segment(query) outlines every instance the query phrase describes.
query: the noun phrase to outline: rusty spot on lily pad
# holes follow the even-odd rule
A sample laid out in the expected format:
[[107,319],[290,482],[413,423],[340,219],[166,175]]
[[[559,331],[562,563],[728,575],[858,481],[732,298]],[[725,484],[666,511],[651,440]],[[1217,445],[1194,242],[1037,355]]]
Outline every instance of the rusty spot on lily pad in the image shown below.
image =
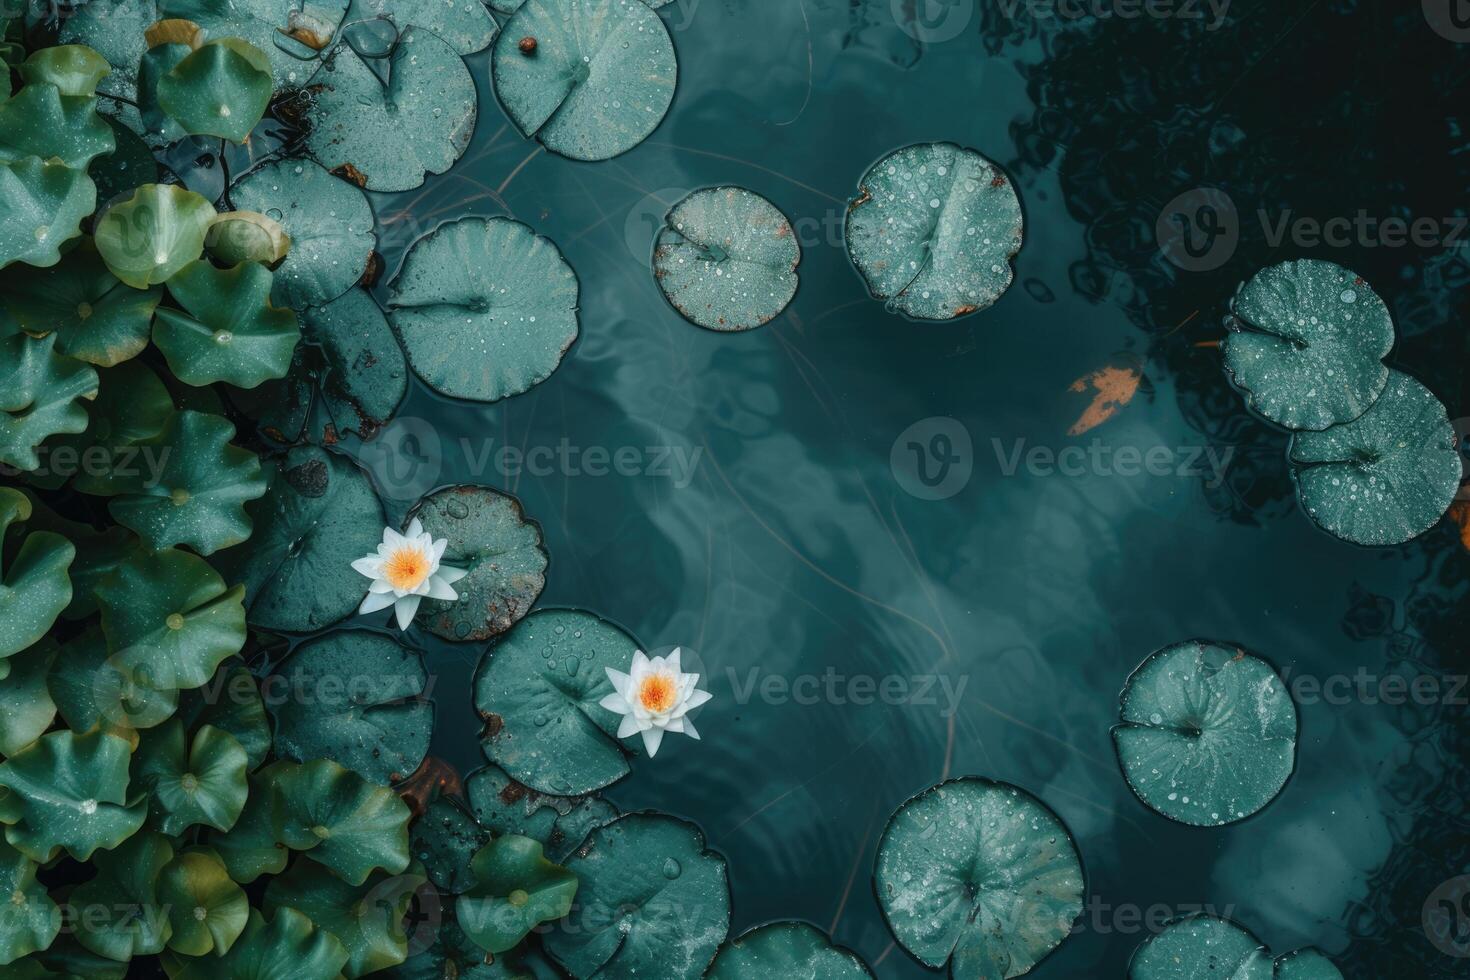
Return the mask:
[[445,760],[427,755],[413,774],[396,787],[396,791],[416,817],[422,816],[430,802],[442,795],[462,796],[464,792],[463,781],[457,769]]

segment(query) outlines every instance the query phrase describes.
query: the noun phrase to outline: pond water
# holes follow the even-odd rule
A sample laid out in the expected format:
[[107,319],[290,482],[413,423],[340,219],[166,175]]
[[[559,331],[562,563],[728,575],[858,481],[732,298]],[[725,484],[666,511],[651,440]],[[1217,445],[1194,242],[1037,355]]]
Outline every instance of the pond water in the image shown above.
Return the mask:
[[[673,739],[607,795],[624,809],[656,808],[695,820],[729,862],[736,932],[774,918],[806,918],[895,979],[934,975],[892,944],[870,878],[886,818],[908,797],[947,777],[978,773],[1034,792],[1065,820],[1083,853],[1088,907],[1077,933],[1032,974],[1039,979],[1122,976],[1149,918],[1207,908],[1241,921],[1278,952],[1315,943],[1354,978],[1464,976],[1465,964],[1425,936],[1420,913],[1441,882],[1470,872],[1470,728],[1465,709],[1467,556],[1450,521],[1403,548],[1359,549],[1319,532],[1294,503],[1282,435],[1249,416],[1219,370],[1220,317],[1234,285],[1263,265],[1309,254],[1363,274],[1394,310],[1401,339],[1390,363],[1421,378],[1457,416],[1467,414],[1463,253],[1444,241],[1466,187],[1464,89],[1470,53],[1431,30],[1416,4],[1239,0],[1223,19],[1069,20],[1042,7],[959,4],[947,20],[918,0],[679,0],[666,10],[681,64],[673,110],[649,140],[613,162],[585,165],[547,154],[515,133],[495,103],[484,56],[470,59],[482,105],[473,144],[455,169],[417,191],[375,198],[389,272],[408,243],[444,219],[509,213],[557,242],[581,280],[581,337],[557,374],[525,395],[491,407],[445,401],[418,385],[377,446],[355,446],[400,512],[432,485],[478,481],[514,492],[543,530],[552,560],[542,604],[585,607],[626,626],[649,650],[682,646],[716,697],[697,717],[703,740]],[[1123,680],[1154,649],[1196,635],[1236,642],[1277,666],[1299,698],[1298,768],[1280,798],[1256,816],[1223,829],[1185,828],[1146,809],[1124,784],[1108,737]],[[841,243],[844,208],[865,168],[895,147],[933,139],[974,147],[1008,169],[1022,198],[1027,230],[1012,289],[991,309],[950,324],[910,323],[869,298]],[[788,311],[764,329],[726,336],[693,327],[667,305],[648,269],[661,216],[690,189],[732,183],[763,194],[792,218],[803,248],[800,289]],[[1239,241],[1209,269],[1182,271],[1159,253],[1154,225],[1170,200],[1201,185],[1223,189],[1239,212]],[[428,651],[438,709],[433,752],[468,771],[480,762],[468,683],[481,649],[443,644]],[[1431,218],[1442,224],[1437,242],[1390,248],[1357,232],[1340,247],[1272,239],[1279,223],[1359,214]],[[1100,426],[1069,436],[1092,397],[1073,383],[1109,366],[1143,374],[1138,394]],[[1389,676],[1436,679],[1432,704],[1396,704]],[[519,469],[502,447],[532,452]]]

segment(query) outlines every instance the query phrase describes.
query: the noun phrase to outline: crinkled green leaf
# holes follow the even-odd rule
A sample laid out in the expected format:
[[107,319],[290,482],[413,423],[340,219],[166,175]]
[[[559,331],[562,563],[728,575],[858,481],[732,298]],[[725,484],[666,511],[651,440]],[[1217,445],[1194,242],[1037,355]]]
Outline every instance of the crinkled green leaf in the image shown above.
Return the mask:
[[1144,942],[1135,952],[1129,965],[1128,980],[1273,980],[1272,960],[1259,940],[1236,924],[1212,916],[1200,915],[1178,920]]
[[272,821],[278,839],[294,850],[308,850],[312,858],[351,884],[361,885],[373,870],[382,869],[396,875],[409,866],[408,825],[411,815],[407,805],[388,788],[371,783],[334,762],[323,759],[300,764],[281,762],[262,770],[274,783]]
[[456,920],[473,942],[492,953],[504,953],[514,949],[536,926],[562,918],[570,912],[578,887],[578,878],[565,868],[546,860],[539,842],[525,837],[504,834],[487,844],[473,856],[471,868],[476,884],[457,899],[455,906]]
[[291,250],[291,239],[279,222],[265,215],[252,211],[236,210],[216,215],[206,237],[206,249],[218,265],[227,266],[248,262],[260,263],[274,270]]
[[314,926],[307,917],[292,909],[283,908],[277,910],[269,924],[259,912],[251,909],[246,927],[229,951],[222,956],[188,960],[174,980],[274,980],[288,977],[292,980],[336,980],[349,958],[347,950],[335,936]]
[[159,103],[158,90],[161,82],[181,62],[192,53],[192,47],[184,43],[159,43],[149,48],[141,57],[137,68],[136,97],[140,125],[146,144],[155,147],[166,147],[187,138],[188,134],[182,125],[166,112]]
[[243,144],[266,111],[274,88],[269,64],[263,52],[241,38],[225,37],[207,42],[183,58],[157,82],[157,97],[160,107],[191,135],[213,136]]
[[[98,370],[99,387],[96,398],[84,404],[90,420],[85,432],[54,437],[47,443],[49,451],[43,463],[58,483],[75,475],[78,489],[96,493],[109,473],[120,473],[129,477],[153,482],[169,461],[161,446],[141,445],[161,433],[175,414],[174,403],[162,381],[139,358]],[[127,532],[118,527],[99,532],[87,527],[75,526],[62,530],[78,544],[79,564],[94,563],[98,556],[90,545],[103,545],[108,552],[118,554],[119,542],[113,530],[127,537]]]
[[408,937],[403,921],[415,892],[426,881],[421,874],[388,875],[377,871],[360,885],[351,885],[317,863],[304,858],[297,860],[287,873],[273,880],[265,892],[265,909],[269,912],[284,908],[294,909],[309,918],[318,928],[338,937],[350,955],[342,974],[349,980],[405,962],[408,952]]
[[129,743],[122,738],[99,732],[80,735],[64,730],[49,733],[0,764],[0,822],[6,825],[5,835],[10,844],[35,861],[46,863],[63,850],[79,861],[88,861],[95,850],[114,848],[139,830],[146,816],[146,800],[129,801]]
[[[68,620],[80,620],[96,612],[95,585],[131,552],[141,546],[133,534],[113,524],[100,531],[90,525],[64,518],[40,503],[32,494],[28,494],[34,508],[29,523],[30,528],[55,532],[70,540],[77,549],[77,555],[68,571],[73,587],[72,601],[61,615]],[[141,366],[134,362],[105,372],[111,374]],[[138,423],[144,425],[145,419],[139,418]]]
[[57,334],[35,339],[25,334],[15,334],[0,341],[0,461],[24,470],[34,470],[42,465],[36,448],[52,435],[82,433],[88,425],[88,413],[82,402],[97,397],[99,384],[97,372],[89,366],[56,353]]
[[[10,671],[0,681],[0,755],[13,756],[40,737],[55,719],[57,709],[48,689],[47,679],[51,666],[59,651],[54,641],[47,638],[37,644],[11,657],[6,661]],[[0,935],[4,930],[4,918],[0,916]],[[3,963],[3,943],[0,943],[0,963]]]
[[13,162],[0,162],[0,269],[17,262],[32,266],[51,266],[60,260],[60,245],[82,233],[80,223],[95,210],[97,198],[96,186],[84,172],[54,161],[43,162],[39,157],[27,157]]
[[224,863],[232,880],[242,884],[248,884],[265,874],[278,874],[286,868],[289,857],[289,850],[278,838],[274,824],[276,771],[290,763],[277,763],[249,775],[249,790],[244,809],[227,834],[209,834],[208,842]]
[[491,831],[479,825],[474,817],[453,797],[439,796],[431,801],[410,827],[410,847],[415,859],[423,863],[427,876],[439,890],[451,894],[461,893],[474,884],[475,878],[471,866],[471,858],[490,841]]
[[[68,570],[75,556],[75,547],[55,532],[41,530],[29,531],[22,536],[9,534],[13,525],[26,522],[32,513],[32,501],[19,491],[9,487],[0,487],[0,542],[7,538],[18,538],[21,542],[17,548],[6,548],[0,574],[0,658],[9,658],[40,640],[71,601],[73,592]],[[0,659],[0,678],[8,668]]]
[[200,257],[208,228],[216,212],[205,197],[175,185],[146,184],[138,187],[130,199],[110,206],[97,222],[95,237],[97,247],[108,267],[121,281],[140,290],[166,281]]
[[155,825],[164,833],[176,837],[192,826],[203,825],[227,832],[239,817],[247,797],[248,762],[245,750],[233,736],[210,725],[202,725],[188,741],[183,722],[176,718],[143,734],[133,759],[133,785],[149,794],[151,815]]
[[62,922],[61,910],[49,896],[46,888],[36,880],[37,863],[4,842],[0,842],[0,893],[8,896],[4,914],[0,919],[0,966],[11,964],[30,953],[47,948],[58,935]]
[[233,736],[245,750],[249,767],[253,770],[261,765],[272,747],[270,723],[258,684],[246,666],[236,658],[221,665],[209,682],[199,688],[184,693],[179,697],[178,716],[191,732],[203,725],[210,725]]
[[873,974],[859,957],[850,951],[833,945],[826,935],[807,923],[793,921],[772,923],[748,931],[722,948],[706,976],[706,980],[764,980],[777,977],[802,978],[806,980],[871,980]]
[[26,84],[47,83],[55,86],[63,95],[71,97],[89,97],[96,93],[99,82],[111,72],[111,67],[103,56],[85,45],[63,44],[33,51],[18,69]]
[[294,312],[271,305],[272,272],[257,263],[244,263],[222,270],[205,260],[199,260],[182,268],[168,280],[169,295],[184,308],[184,312],[160,307],[155,318],[153,340],[163,353],[173,373],[187,384],[200,386],[223,380],[240,388],[252,388],[266,380],[286,376],[300,333]]
[[179,699],[176,690],[155,688],[156,671],[147,659],[125,664],[109,655],[105,638],[96,626],[90,626],[81,634],[67,642],[55,660],[47,680],[47,688],[62,718],[74,732],[99,730],[122,738],[132,746],[138,742],[138,731],[160,724],[174,713]]
[[182,851],[162,870],[158,882],[158,896],[168,912],[171,931],[167,948],[188,956],[219,955],[229,950],[246,926],[249,916],[249,902],[244,892],[230,877],[219,856],[207,847]]
[[83,173],[93,160],[116,150],[112,129],[97,112],[96,97],[63,95],[57,86],[48,82],[31,82],[9,99],[0,103],[0,162],[13,163],[33,156],[47,161],[56,160]]
[[72,891],[71,903],[80,913],[77,940],[85,949],[117,961],[161,952],[171,933],[169,910],[158,897],[158,882],[161,872],[174,858],[173,848],[166,836],[152,831],[142,831],[121,844],[114,850],[98,854],[94,860],[98,875]]

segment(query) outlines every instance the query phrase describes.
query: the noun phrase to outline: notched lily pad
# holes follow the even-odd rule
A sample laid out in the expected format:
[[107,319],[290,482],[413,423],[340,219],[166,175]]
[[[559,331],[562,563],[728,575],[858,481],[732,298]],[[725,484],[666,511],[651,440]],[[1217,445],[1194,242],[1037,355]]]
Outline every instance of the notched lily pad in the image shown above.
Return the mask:
[[220,857],[209,848],[194,848],[177,854],[162,871],[158,880],[158,897],[167,910],[171,931],[167,947],[186,956],[197,957],[223,954],[229,950],[246,926],[249,916],[249,901],[242,888],[231,879]]
[[949,143],[935,142],[905,147],[876,162],[860,181],[858,197],[849,204],[845,228],[847,251],[874,298],[885,301],[891,309],[920,320],[947,320],[990,307],[1006,290],[1014,277],[1011,262],[1023,243],[1023,218],[1017,193],[1005,172],[978,152]]
[[114,151],[115,144],[112,130],[97,112],[96,98],[66,95],[50,82],[33,82],[0,105],[0,162],[11,163],[30,157],[60,162],[83,173],[94,159]]
[[262,777],[272,785],[271,825],[278,841],[294,850],[309,851],[312,858],[352,885],[361,885],[375,869],[398,875],[409,865],[408,826],[411,814],[406,804],[388,788],[373,784],[331,760],[320,759],[301,764],[281,761],[261,770]]
[[58,935],[62,924],[61,910],[49,896],[46,887],[36,881],[37,863],[4,842],[0,842],[0,888],[9,897],[5,916],[0,921],[0,966],[11,964],[30,953],[48,948]]
[[1128,980],[1299,980],[1341,980],[1342,975],[1332,963],[1316,949],[1303,949],[1272,959],[1266,947],[1246,929],[1228,920],[1202,914],[1176,920],[1146,941],[1135,951],[1128,968]]
[[475,881],[474,886],[459,897],[455,904],[456,921],[472,941],[493,954],[503,954],[515,949],[528,934],[542,923],[561,919],[569,913],[578,888],[578,878],[568,870],[545,859],[540,842],[515,835],[503,835],[488,843],[473,856],[471,868]]
[[191,135],[217,137],[239,143],[245,142],[267,108],[274,88],[269,61],[262,51],[241,38],[223,37],[206,42],[184,57],[158,81],[156,92],[159,106]]
[[97,188],[84,171],[71,168],[58,161],[43,161],[35,156],[7,163],[0,162],[0,269],[17,262],[32,266],[50,267],[60,260],[60,245],[81,234],[81,222],[96,208]]
[[851,951],[833,945],[827,936],[809,924],[794,921],[771,923],[748,931],[722,947],[704,980],[764,980],[776,977],[800,977],[812,980],[871,980],[873,975],[864,962]]
[[315,926],[308,917],[292,909],[280,908],[269,923],[258,911],[250,910],[246,927],[227,953],[220,957],[206,957],[187,961],[174,980],[220,980],[224,978],[290,977],[294,980],[336,980],[350,959],[347,949],[334,935]]
[[467,776],[465,790],[476,821],[487,830],[496,834],[512,834],[529,837],[542,842],[548,857],[555,861],[565,861],[593,830],[612,822],[620,816],[617,808],[598,795],[572,797],[558,796],[539,792],[514,780],[498,766],[488,765]]
[[415,820],[410,829],[412,854],[425,865],[428,877],[440,890],[449,894],[459,894],[475,884],[475,876],[471,866],[472,857],[491,840],[491,830],[479,825],[475,818],[454,797],[440,796],[429,803],[422,815]]
[[173,860],[174,850],[169,840],[160,833],[144,831],[129,838],[114,850],[95,856],[96,877],[77,887],[71,896],[71,905],[86,912],[84,926],[76,931],[76,939],[83,947],[100,956],[120,961],[161,952],[169,934],[168,911],[158,898],[158,879],[164,868]]
[[64,850],[78,861],[88,861],[96,850],[114,848],[139,830],[146,816],[147,801],[130,796],[128,768],[131,748],[126,740],[101,732],[79,735],[64,730],[49,733],[0,764],[0,823],[4,824],[8,843],[38,863],[47,863]]
[[[6,544],[0,564],[0,641],[0,658],[10,657],[40,640],[72,600],[73,589],[68,572],[77,550],[67,539],[52,531],[11,528],[25,523],[33,513],[32,502],[24,494],[10,487],[0,487],[0,544]],[[0,678],[5,676],[10,667],[0,659]],[[8,541],[20,540],[19,546],[9,546]]]
[[169,836],[178,836],[191,826],[202,825],[226,832],[234,825],[247,801],[247,752],[231,734],[203,724],[189,740],[183,722],[176,718],[142,735],[133,760],[134,785],[148,794],[153,825]]
[[1129,678],[1120,698],[1120,725],[1113,729],[1113,738],[1123,772],[1135,794],[1148,806],[1171,819],[1197,826],[1218,826],[1241,820],[1262,809],[1280,792],[1294,769],[1297,733],[1296,707],[1276,671],[1263,660],[1237,647],[1197,639],[1168,646],[1150,656]]
[[203,196],[176,185],[147,184],[139,187],[128,200],[111,205],[98,220],[95,233],[96,246],[107,266],[118,279],[139,290],[163,282],[200,257],[208,229],[216,214],[214,207]]
[[342,975],[350,980],[401,964],[408,957],[408,931],[403,923],[414,895],[425,879],[417,873],[391,876],[379,872],[354,887],[310,859],[300,859],[285,874],[273,880],[265,893],[266,910],[293,909],[308,917],[317,928],[337,937],[350,954]]
[[446,3],[435,0],[353,0],[346,19],[349,25],[375,17],[388,19],[400,30],[415,25],[448,42],[459,55],[473,54],[488,47],[497,35],[497,25],[483,2]]
[[267,380],[286,376],[301,331],[293,311],[271,305],[272,272],[253,261],[222,270],[202,258],[185,266],[168,279],[168,291],[184,310],[158,309],[152,336],[177,378],[195,387],[223,381],[241,388],[252,388]]
[[38,469],[42,461],[36,450],[42,442],[55,435],[74,435],[82,433],[88,427],[88,413],[83,403],[96,398],[99,388],[98,373],[91,367],[54,351],[59,337],[54,333],[40,339],[18,333],[0,340],[0,461],[26,471]]

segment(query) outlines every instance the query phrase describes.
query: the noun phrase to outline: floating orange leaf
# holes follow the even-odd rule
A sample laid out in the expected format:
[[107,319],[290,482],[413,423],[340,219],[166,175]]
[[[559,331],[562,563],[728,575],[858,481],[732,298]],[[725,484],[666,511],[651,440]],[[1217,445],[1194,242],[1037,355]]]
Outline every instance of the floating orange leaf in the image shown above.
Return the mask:
[[1449,517],[1459,528],[1461,543],[1466,550],[1470,552],[1470,500],[1464,499],[1457,499],[1451,505],[1448,512]]
[[1095,393],[1092,400],[1075,423],[1068,429],[1068,435],[1076,436],[1091,430],[1109,419],[1130,402],[1136,393],[1142,379],[1141,370],[1132,367],[1110,365],[1077,379],[1070,386],[1069,391],[1083,393],[1090,389]]
[[463,795],[463,783],[457,770],[444,760],[429,755],[409,778],[397,786],[396,792],[409,806],[415,816],[421,816],[429,803],[441,795]]

